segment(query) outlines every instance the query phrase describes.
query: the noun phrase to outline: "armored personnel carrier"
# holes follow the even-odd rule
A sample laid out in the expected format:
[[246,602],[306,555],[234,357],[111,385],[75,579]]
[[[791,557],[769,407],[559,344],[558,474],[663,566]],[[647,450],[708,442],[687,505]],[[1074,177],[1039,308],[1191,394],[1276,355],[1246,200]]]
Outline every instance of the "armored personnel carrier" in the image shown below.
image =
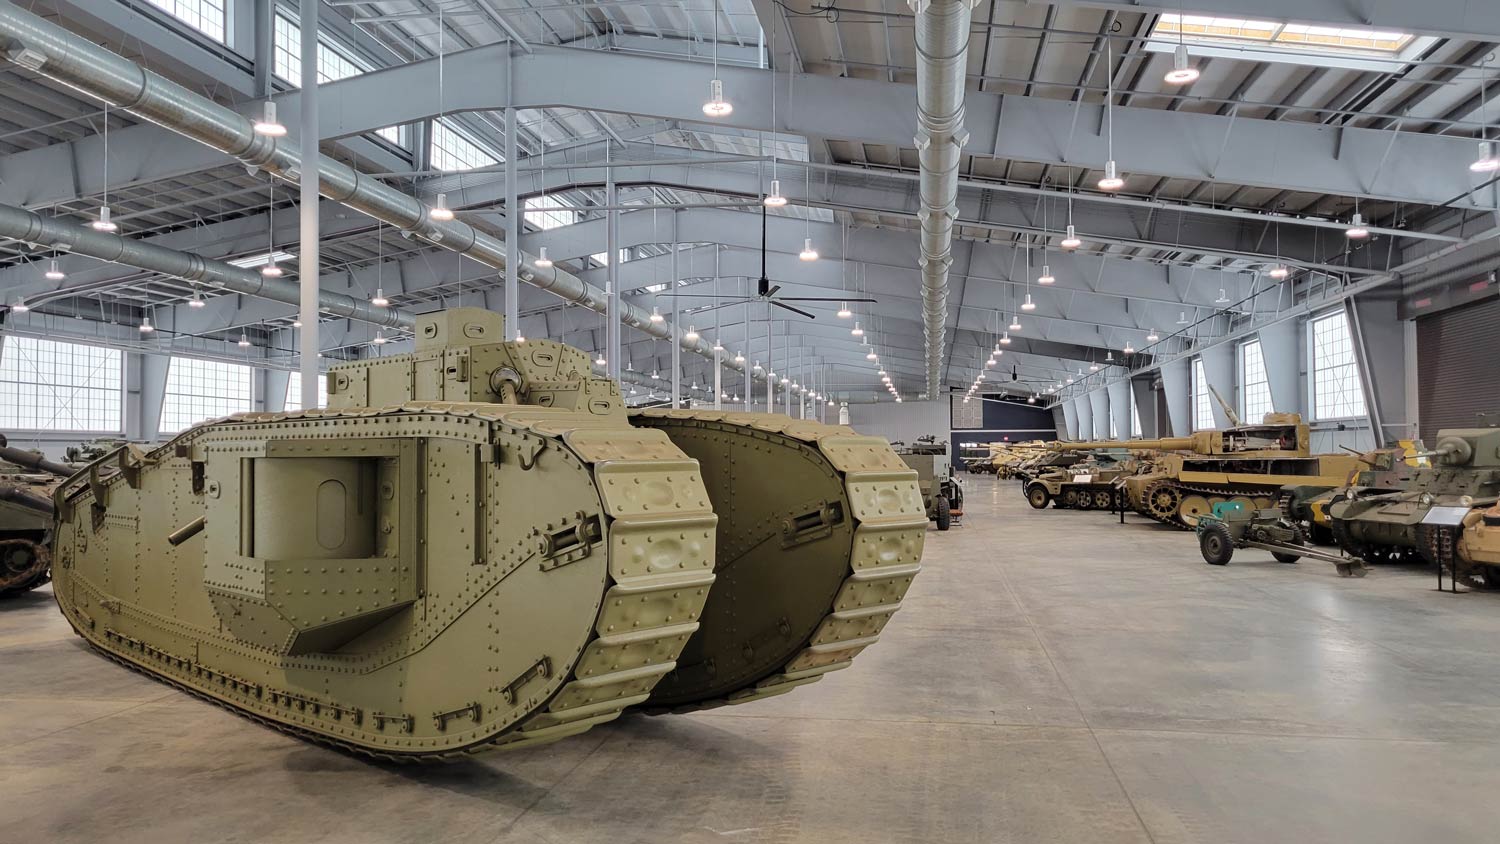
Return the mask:
[[[1334,492],[1326,507],[1339,547],[1373,562],[1398,562],[1420,558],[1440,566],[1471,587],[1488,591],[1500,590],[1500,511],[1495,506],[1500,497],[1500,428],[1439,430],[1434,450],[1412,454],[1402,449],[1381,449],[1362,459],[1366,462],[1350,484]],[[1430,465],[1412,465],[1423,457],[1430,459]]]
[[66,618],[92,646],[121,662],[291,734],[376,757],[425,760],[550,742],[614,719],[627,707],[682,708],[746,701],[783,692],[842,667],[877,638],[918,569],[925,524],[914,478],[884,441],[841,428],[765,415],[665,411],[629,418],[616,381],[591,375],[587,354],[550,341],[504,342],[500,315],[474,308],[419,316],[414,353],[343,364],[330,370],[328,409],[242,414],[193,426],[153,451],[126,444],[57,490],[56,595]]
[[1044,509],[1050,504],[1061,509],[1109,509],[1113,507],[1118,481],[1135,471],[1135,457],[1101,451],[1093,455],[1089,460],[1066,467],[1051,467],[1038,471],[1023,487],[1023,492],[1029,504],[1036,509]]
[[50,578],[50,545],[53,517],[52,490],[74,471],[71,467],[48,460],[40,454],[9,446],[5,437],[0,436],[0,598],[19,594],[46,584]]
[[1337,487],[1343,483],[1357,463],[1355,455],[1311,455],[1309,429],[1298,414],[1267,413],[1259,425],[1244,425],[1230,412],[1233,426],[1223,431],[1203,430],[1186,437],[1095,442],[1058,442],[1052,447],[1063,452],[1119,448],[1156,451],[1141,470],[1125,479],[1126,500],[1138,513],[1183,529],[1195,527],[1198,517],[1211,512],[1215,503],[1237,500],[1247,511],[1274,508],[1284,485]]

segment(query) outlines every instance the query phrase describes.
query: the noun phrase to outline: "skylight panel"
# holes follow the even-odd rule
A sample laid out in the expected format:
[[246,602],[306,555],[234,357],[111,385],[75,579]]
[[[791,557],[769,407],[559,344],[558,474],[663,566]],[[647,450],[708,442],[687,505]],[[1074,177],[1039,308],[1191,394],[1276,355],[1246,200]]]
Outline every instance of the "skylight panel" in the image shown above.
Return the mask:
[[1289,51],[1315,53],[1397,55],[1415,40],[1413,34],[1367,28],[1336,27],[1289,23],[1269,20],[1195,15],[1162,14],[1153,28],[1152,36],[1196,44],[1251,44]]

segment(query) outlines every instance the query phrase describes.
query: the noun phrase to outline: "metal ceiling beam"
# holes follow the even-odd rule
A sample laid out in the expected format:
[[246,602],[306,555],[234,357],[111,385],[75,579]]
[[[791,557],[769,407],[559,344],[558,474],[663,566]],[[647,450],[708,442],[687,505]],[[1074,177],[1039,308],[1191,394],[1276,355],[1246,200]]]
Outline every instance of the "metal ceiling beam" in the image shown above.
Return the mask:
[[[1369,27],[1420,34],[1481,40],[1500,40],[1500,4],[1470,0],[1425,0],[1419,3],[1406,0],[1258,0],[1249,5],[1245,0],[1193,0],[1189,13],[1233,17],[1251,17],[1278,21],[1361,28]],[[1180,12],[1185,7],[1177,0],[1050,0],[1055,5],[1080,6],[1153,14]]]
[[[1116,143],[1126,175],[1169,177],[1430,205],[1452,201],[1459,207],[1488,208],[1473,192],[1478,183],[1462,164],[1473,157],[1472,141],[1456,137],[1125,107],[1113,110]],[[541,45],[513,62],[514,80],[507,80],[508,43],[470,49],[446,55],[445,109],[449,112],[500,109],[512,103],[523,108],[564,107],[656,117],[699,124],[705,69],[696,61]],[[720,70],[731,99],[739,97],[733,114],[714,124],[749,130],[769,129],[808,138],[911,148],[915,87],[881,81],[803,74],[796,78],[797,97],[771,120],[769,103],[742,93],[765,90],[767,70],[723,65]],[[965,121],[974,136],[968,154],[1065,166],[1100,167],[1106,157],[1101,105],[968,91]],[[361,135],[392,124],[416,122],[436,116],[436,62],[430,59],[330,83],[320,121],[325,139]],[[134,176],[148,182],[154,171],[176,172],[176,157],[191,146],[162,129],[137,127],[114,134],[121,147],[152,150],[152,163],[139,168]],[[57,193],[36,187],[27,195],[2,197],[15,204],[30,204]],[[277,97],[282,115],[295,115],[296,91]],[[0,162],[0,174],[21,172]]]

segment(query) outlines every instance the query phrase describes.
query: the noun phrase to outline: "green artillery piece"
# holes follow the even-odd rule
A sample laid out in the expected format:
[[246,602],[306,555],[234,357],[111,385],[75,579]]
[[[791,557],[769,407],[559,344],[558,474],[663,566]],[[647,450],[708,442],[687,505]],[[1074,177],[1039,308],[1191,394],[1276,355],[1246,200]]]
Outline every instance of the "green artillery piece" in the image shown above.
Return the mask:
[[1248,509],[1241,502],[1228,501],[1215,504],[1211,512],[1200,517],[1195,527],[1202,556],[1211,565],[1228,565],[1236,548],[1255,548],[1269,551],[1278,562],[1293,563],[1304,557],[1333,563],[1341,576],[1363,577],[1368,572],[1362,560],[1305,546],[1300,528],[1284,519],[1280,509]]

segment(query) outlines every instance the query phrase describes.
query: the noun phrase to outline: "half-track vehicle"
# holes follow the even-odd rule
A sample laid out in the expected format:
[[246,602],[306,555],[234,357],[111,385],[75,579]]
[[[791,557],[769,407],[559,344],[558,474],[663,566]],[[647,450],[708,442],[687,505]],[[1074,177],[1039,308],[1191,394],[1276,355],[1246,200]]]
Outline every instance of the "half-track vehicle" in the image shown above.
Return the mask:
[[10,446],[5,437],[0,435],[0,598],[21,594],[49,582],[53,520],[52,490],[73,472],[71,467],[47,459],[41,454]]
[[934,435],[919,437],[916,443],[909,445],[898,443],[894,445],[902,461],[916,473],[927,517],[942,532],[950,529],[953,517],[962,515],[963,499],[962,485],[954,477],[946,443],[939,443]]
[[[1373,562],[1400,562],[1419,558],[1442,568],[1473,589],[1500,591],[1500,473],[1500,428],[1440,429],[1433,450],[1412,454],[1397,448],[1374,451],[1349,485],[1336,491],[1327,506],[1335,538],[1343,549]],[[1427,457],[1431,465],[1412,465]]]
[[1028,503],[1035,509],[1044,509],[1050,504],[1060,509],[1107,510],[1115,506],[1118,480],[1133,473],[1136,459],[1128,455],[1109,452],[1096,452],[1090,459],[1070,466],[1060,467],[1055,466],[1037,471],[1025,484],[1022,489]]
[[65,617],[93,647],[120,662],[296,736],[367,755],[400,760],[457,758],[480,750],[541,745],[613,720],[628,707],[668,711],[743,702],[786,692],[840,668],[877,639],[918,570],[926,524],[914,475],[881,438],[774,415],[665,410],[628,415],[617,381],[593,375],[585,352],[547,340],[505,342],[501,316],[473,308],[419,316],[413,353],[339,364],[328,371],[328,408],[240,415],[199,423],[150,451],[127,443],[56,489],[55,594]]

